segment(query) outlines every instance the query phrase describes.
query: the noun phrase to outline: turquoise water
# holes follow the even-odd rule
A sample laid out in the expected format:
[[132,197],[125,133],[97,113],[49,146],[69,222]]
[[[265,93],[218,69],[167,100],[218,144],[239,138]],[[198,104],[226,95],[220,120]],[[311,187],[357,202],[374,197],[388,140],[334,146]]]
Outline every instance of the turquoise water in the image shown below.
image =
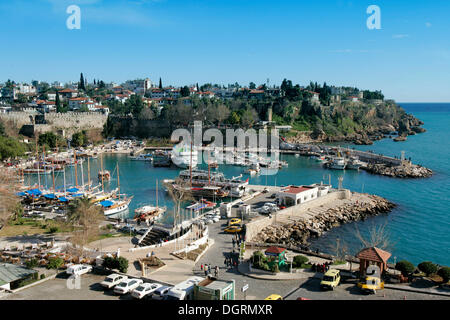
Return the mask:
[[[282,155],[281,159],[289,162],[289,167],[281,170],[275,175],[250,178],[250,184],[274,185],[309,184],[323,181],[327,184],[330,174],[332,184],[337,187],[339,175],[344,177],[343,186],[352,190],[376,194],[395,202],[398,206],[388,215],[382,215],[359,222],[347,224],[332,230],[320,238],[311,241],[311,247],[332,253],[337,237],[349,247],[349,253],[354,254],[361,248],[361,244],[355,235],[357,228],[364,237],[370,228],[388,223],[386,227],[393,244],[389,250],[392,254],[391,261],[403,259],[407,259],[415,263],[428,260],[444,265],[450,265],[450,218],[449,214],[450,186],[450,148],[448,147],[450,122],[450,104],[401,104],[406,110],[425,122],[426,133],[408,137],[408,141],[396,143],[389,139],[379,141],[371,146],[353,146],[356,148],[399,157],[403,149],[407,158],[411,157],[414,162],[430,168],[434,171],[433,177],[426,179],[412,179],[404,180],[372,175],[365,172],[324,170],[318,163],[304,157],[296,158],[290,155]],[[172,203],[163,189],[161,180],[176,177],[179,172],[178,168],[154,168],[149,162],[131,161],[124,155],[105,155],[103,159],[104,167],[112,172],[113,177],[110,183],[106,184],[106,188],[114,188],[117,184],[117,176],[115,172],[116,163],[119,163],[121,191],[135,197],[130,205],[130,216],[136,207],[156,203],[156,180],[160,181],[158,196],[160,206],[166,205],[169,209],[162,222],[170,223],[172,219]],[[220,170],[228,177],[241,175],[243,167],[221,165]],[[100,160],[90,161],[92,179],[96,181]],[[68,167],[66,177],[67,185],[73,180],[73,169]],[[62,186],[62,174],[57,176],[56,186]],[[87,162],[84,166],[85,181],[87,179]],[[48,185],[52,185],[51,176],[47,176]],[[80,169],[77,181],[81,182]]]

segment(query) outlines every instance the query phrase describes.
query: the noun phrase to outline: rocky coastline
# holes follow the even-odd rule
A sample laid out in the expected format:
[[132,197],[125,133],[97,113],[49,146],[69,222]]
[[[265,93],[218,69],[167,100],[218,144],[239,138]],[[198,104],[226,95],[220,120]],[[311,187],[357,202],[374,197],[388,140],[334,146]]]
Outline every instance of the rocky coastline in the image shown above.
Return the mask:
[[392,124],[386,124],[366,129],[363,131],[358,131],[346,134],[339,134],[329,135],[322,130],[318,130],[307,132],[298,132],[295,136],[287,137],[287,142],[292,143],[312,143],[335,142],[351,142],[357,145],[372,145],[376,141],[391,137],[395,142],[402,141],[406,141],[407,136],[426,132],[426,129],[421,127],[424,123],[411,115],[406,115],[399,122]]
[[426,178],[432,176],[433,172],[431,169],[426,168],[422,166],[412,164],[396,166],[390,166],[383,164],[369,164],[363,169],[370,173],[392,177],[403,178]]
[[293,223],[284,225],[272,225],[268,226],[258,233],[252,241],[263,243],[274,243],[298,246],[299,245],[307,245],[309,237],[318,237],[327,231],[342,224],[354,221],[363,220],[369,217],[390,212],[395,206],[395,204],[381,197],[373,195],[366,195],[370,198],[370,202],[359,202],[339,206],[335,208],[331,208],[324,212],[306,221],[297,221]]

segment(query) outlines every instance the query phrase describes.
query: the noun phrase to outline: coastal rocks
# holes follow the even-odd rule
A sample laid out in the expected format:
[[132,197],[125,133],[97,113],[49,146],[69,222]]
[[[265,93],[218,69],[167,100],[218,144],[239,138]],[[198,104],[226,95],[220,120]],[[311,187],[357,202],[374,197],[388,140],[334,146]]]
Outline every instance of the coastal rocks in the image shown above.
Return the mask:
[[423,128],[418,126],[415,126],[411,128],[412,131],[416,133],[422,133],[426,132],[426,129]]
[[423,178],[432,176],[433,172],[432,170],[418,165],[409,164],[405,164],[397,166],[390,166],[382,164],[368,164],[365,170],[371,173],[376,174],[393,177],[404,178]]
[[309,237],[319,237],[325,232],[342,224],[354,221],[363,220],[371,216],[389,212],[396,205],[379,196],[369,195],[370,202],[355,202],[330,209],[306,221],[297,221],[293,223],[285,225],[270,225],[263,229],[252,241],[258,242],[279,244],[302,245],[307,244]]
[[398,136],[392,140],[395,142],[399,142],[406,141],[407,139],[407,137],[402,135],[403,136]]

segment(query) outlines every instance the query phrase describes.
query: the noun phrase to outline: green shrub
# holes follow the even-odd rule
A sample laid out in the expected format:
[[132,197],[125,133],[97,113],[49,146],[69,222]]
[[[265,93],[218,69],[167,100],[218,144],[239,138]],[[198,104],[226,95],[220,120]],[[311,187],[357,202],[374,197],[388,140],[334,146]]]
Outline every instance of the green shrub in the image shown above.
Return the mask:
[[26,267],[30,269],[32,269],[38,266],[38,264],[39,264],[37,259],[35,258],[33,258],[25,262]]
[[45,279],[45,274],[41,274],[40,277],[41,281],[43,279]]
[[263,265],[267,263],[267,257],[261,251],[257,251],[255,252],[254,252],[250,260],[251,260],[252,266],[256,268],[264,269]]
[[445,283],[448,283],[446,282],[450,281],[450,267],[442,267],[442,268],[438,270],[437,274],[442,277]]
[[123,257],[119,257],[118,260],[118,270],[123,273],[126,273],[128,268],[129,263],[127,259]]
[[280,272],[279,267],[277,263],[276,263],[272,265],[270,269],[271,272],[276,273]]
[[403,276],[407,276],[411,274],[414,270],[415,269],[414,265],[410,262],[406,260],[404,260],[397,262],[397,264],[395,265],[395,269],[401,272]]
[[309,260],[308,258],[302,255],[298,255],[293,258],[293,267],[295,268],[299,268],[306,264]]
[[62,258],[56,257],[54,257],[49,259],[49,262],[46,267],[48,269],[58,269],[62,266],[64,262]]
[[121,272],[126,273],[128,268],[129,263],[127,259],[123,257],[116,258],[110,257],[106,257],[103,262],[102,266],[109,269],[116,269],[120,271]]
[[51,233],[55,233],[59,231],[59,228],[55,226],[51,227],[50,226],[49,232]]
[[426,262],[423,262],[418,265],[418,269],[423,272],[428,276],[434,274],[438,271],[438,269],[437,265],[429,261],[424,261]]

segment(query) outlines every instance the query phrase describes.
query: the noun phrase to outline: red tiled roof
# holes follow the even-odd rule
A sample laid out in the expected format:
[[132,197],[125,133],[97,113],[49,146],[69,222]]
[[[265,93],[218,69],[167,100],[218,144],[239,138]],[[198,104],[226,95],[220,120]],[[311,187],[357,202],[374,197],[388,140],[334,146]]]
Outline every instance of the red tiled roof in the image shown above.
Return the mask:
[[58,92],[63,93],[72,93],[77,92],[77,91],[67,88],[65,89],[64,89]]
[[280,254],[285,251],[286,251],[286,249],[278,247],[273,246],[266,249],[265,253]]
[[381,262],[386,263],[389,258],[391,255],[391,253],[385,251],[375,247],[369,247],[371,248],[366,248],[360,251],[356,256],[357,258],[372,261]]
[[314,188],[315,187],[306,186],[302,186],[298,187],[294,186],[289,186],[288,188],[284,190],[284,192],[293,194],[297,194]]

